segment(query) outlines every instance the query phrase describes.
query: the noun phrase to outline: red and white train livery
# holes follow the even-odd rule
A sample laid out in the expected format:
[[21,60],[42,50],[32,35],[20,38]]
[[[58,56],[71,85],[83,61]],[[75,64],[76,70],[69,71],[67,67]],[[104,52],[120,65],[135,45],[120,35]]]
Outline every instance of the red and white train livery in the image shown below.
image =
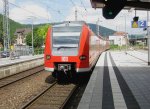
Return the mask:
[[109,48],[109,41],[105,40],[101,37],[96,36],[88,26],[85,22],[81,21],[66,21],[59,24],[49,27],[46,38],[45,50],[44,57],[45,70],[49,70],[47,71],[53,72],[53,75],[61,75],[61,73],[72,75],[75,73],[79,73],[83,72],[85,73],[89,72],[96,62],[100,54],[104,51]]

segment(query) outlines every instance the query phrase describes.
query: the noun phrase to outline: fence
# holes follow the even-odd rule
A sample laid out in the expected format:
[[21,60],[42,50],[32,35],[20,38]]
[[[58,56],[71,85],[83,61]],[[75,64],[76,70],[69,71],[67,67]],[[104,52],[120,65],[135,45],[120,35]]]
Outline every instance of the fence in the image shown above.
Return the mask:
[[[25,45],[14,45],[13,49],[11,50],[4,51],[0,51],[0,58],[3,58],[10,57],[10,55],[13,55],[18,57],[21,56],[31,55],[32,53],[32,47]],[[43,54],[44,48],[38,48],[34,49],[34,55],[41,54]]]
[[28,55],[32,53],[32,49],[30,49],[30,47],[26,45],[15,45],[14,48],[13,52],[14,51],[16,55],[23,56]]

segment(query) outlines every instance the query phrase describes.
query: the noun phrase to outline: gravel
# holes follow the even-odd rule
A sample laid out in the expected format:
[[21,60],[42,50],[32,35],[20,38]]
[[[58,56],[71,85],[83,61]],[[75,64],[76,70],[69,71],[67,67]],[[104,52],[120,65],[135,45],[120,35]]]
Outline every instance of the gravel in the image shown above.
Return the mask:
[[50,81],[52,80],[51,73],[44,71],[41,72],[35,75],[22,80],[8,86],[0,89],[0,109],[17,109],[21,108],[21,106],[27,102],[40,92],[53,82]]

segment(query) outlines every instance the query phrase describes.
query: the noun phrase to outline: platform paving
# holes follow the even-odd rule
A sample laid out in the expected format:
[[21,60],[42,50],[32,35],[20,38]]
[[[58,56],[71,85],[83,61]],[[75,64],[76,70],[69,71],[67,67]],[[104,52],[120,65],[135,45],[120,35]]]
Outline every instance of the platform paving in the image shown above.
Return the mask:
[[14,64],[17,63],[18,63],[31,60],[41,58],[45,55],[42,54],[41,55],[37,55],[31,56],[33,55],[24,56],[20,56],[17,60],[17,58],[12,60],[8,57],[9,58],[0,58],[0,67],[1,67]]
[[127,54],[139,59],[141,59],[143,61],[148,62],[148,51],[140,50],[133,50],[131,51],[127,51]]
[[109,72],[111,85],[112,89],[113,97],[114,105],[115,109],[127,109],[127,107],[122,93],[118,82],[117,79],[114,69],[113,69],[111,61],[108,53],[107,52],[108,66]]
[[89,108],[91,109],[98,108],[102,107],[102,100],[103,84],[103,71],[104,61],[105,53],[103,53],[99,59],[94,70],[90,79],[88,83],[88,85],[85,90],[84,95],[83,95],[79,105],[78,108],[79,109],[89,109]]
[[[88,84],[82,97],[78,106],[78,109],[150,109],[150,68],[147,64],[147,63],[134,57],[130,55],[126,55],[124,51],[116,51],[118,52],[112,51],[111,52],[107,51],[109,52],[104,52],[100,57],[92,74]],[[132,51],[134,52],[129,51],[135,56],[140,56],[137,58],[142,58],[147,54],[145,53],[141,53],[137,51]]]

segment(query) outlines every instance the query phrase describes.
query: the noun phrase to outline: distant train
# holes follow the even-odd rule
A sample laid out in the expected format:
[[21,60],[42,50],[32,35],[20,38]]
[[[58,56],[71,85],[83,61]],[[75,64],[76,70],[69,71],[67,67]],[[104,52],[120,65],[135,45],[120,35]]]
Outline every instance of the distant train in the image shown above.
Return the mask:
[[84,73],[88,73],[94,65],[96,62],[100,54],[107,49],[109,49],[109,41],[95,35],[85,22],[81,21],[66,21],[59,24],[53,26],[49,28],[47,33],[45,45],[44,62],[45,66],[45,70],[52,72],[53,76],[57,78],[59,81],[65,75],[69,78],[74,78],[74,75],[77,74]]

